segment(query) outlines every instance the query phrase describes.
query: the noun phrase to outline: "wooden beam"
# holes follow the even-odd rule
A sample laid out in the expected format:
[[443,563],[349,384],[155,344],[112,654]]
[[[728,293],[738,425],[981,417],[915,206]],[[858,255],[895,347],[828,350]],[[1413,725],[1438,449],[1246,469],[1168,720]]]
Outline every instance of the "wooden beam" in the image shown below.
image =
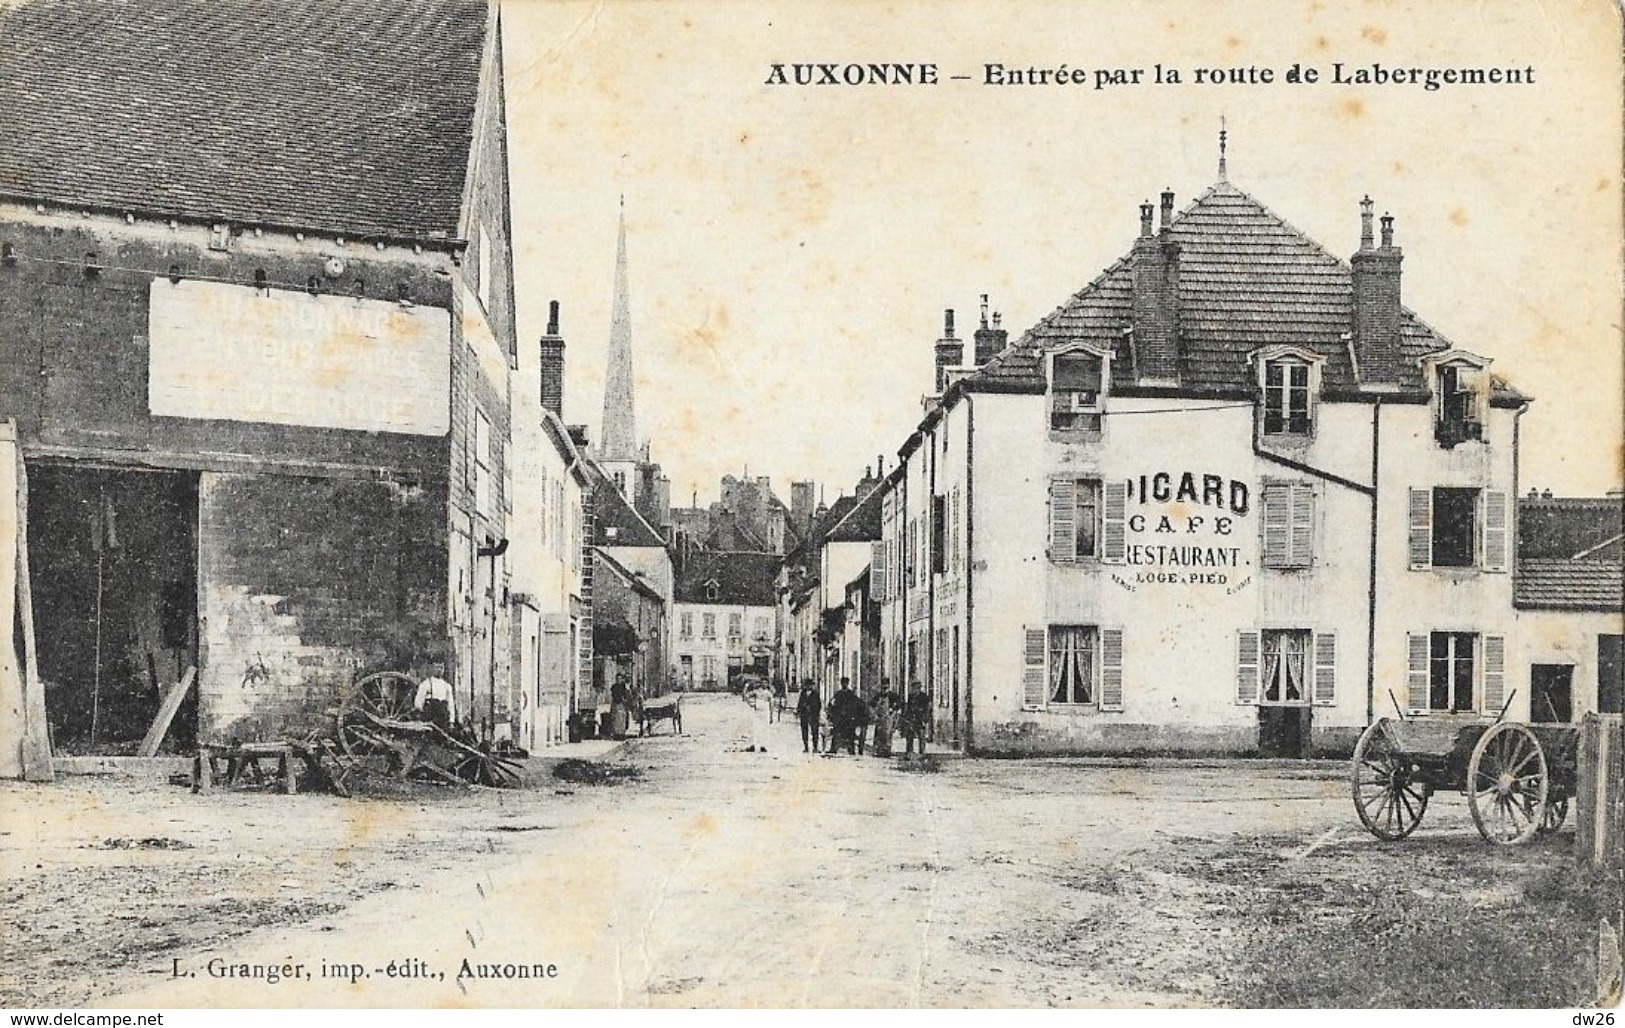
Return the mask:
[[28,496],[27,474],[19,440],[16,450],[17,572],[17,602],[21,620],[22,638],[25,651],[23,672],[23,735],[22,758],[24,779],[34,782],[54,781],[43,684],[39,674],[32,603],[27,524]]
[[196,678],[196,667],[188,667],[182,678],[167,691],[156,716],[145,736],[138,751],[140,757],[151,757],[155,755],[169,729],[178,709]]

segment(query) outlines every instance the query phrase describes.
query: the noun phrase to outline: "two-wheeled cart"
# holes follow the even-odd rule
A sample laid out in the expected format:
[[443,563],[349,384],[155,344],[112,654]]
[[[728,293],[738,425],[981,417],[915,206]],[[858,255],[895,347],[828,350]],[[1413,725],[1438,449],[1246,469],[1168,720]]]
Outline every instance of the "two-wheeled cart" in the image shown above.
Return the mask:
[[1538,835],[1556,832],[1563,824],[1576,789],[1579,725],[1563,723],[1528,724],[1501,720],[1465,722],[1449,715],[1377,719],[1360,737],[1351,760],[1351,783],[1356,814],[1371,833],[1384,840],[1404,839],[1419,826],[1433,793],[1445,790],[1466,793],[1475,825],[1486,840],[1501,845],[1523,844]]

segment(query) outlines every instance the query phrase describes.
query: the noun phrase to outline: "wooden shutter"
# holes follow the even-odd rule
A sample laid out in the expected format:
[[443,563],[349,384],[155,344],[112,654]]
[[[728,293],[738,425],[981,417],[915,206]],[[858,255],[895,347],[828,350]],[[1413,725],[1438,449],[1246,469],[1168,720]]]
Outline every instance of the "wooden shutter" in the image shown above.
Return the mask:
[[1262,523],[1264,552],[1264,566],[1271,568],[1289,567],[1290,487],[1281,483],[1271,483],[1264,486]]
[[1484,509],[1483,514],[1483,549],[1484,569],[1492,571],[1506,571],[1508,556],[1508,530],[1507,493],[1499,490],[1486,490],[1483,494]]
[[1484,713],[1498,715],[1505,701],[1505,637],[1498,635],[1483,636],[1484,648],[1483,675]]
[[1052,561],[1064,563],[1076,562],[1076,482],[1069,478],[1057,478],[1050,481],[1050,500],[1049,504],[1050,524],[1049,556]]
[[1256,704],[1258,700],[1260,663],[1260,633],[1252,630],[1243,630],[1238,633],[1237,683],[1236,702],[1242,705]]
[[1426,710],[1429,705],[1429,656],[1430,638],[1427,633],[1408,635],[1408,665],[1407,672],[1408,694],[1408,707],[1412,710]]
[[1314,645],[1314,668],[1312,701],[1315,705],[1328,706],[1335,705],[1336,640],[1335,633],[1320,633],[1315,636]]
[[1432,533],[1432,489],[1409,489],[1408,512],[1409,538],[1409,563],[1412,570],[1428,569],[1431,565]]
[[1290,523],[1289,546],[1291,566],[1307,568],[1312,565],[1312,552],[1314,506],[1312,486],[1305,481],[1290,485],[1290,504],[1289,517]]
[[1028,708],[1039,708],[1045,705],[1048,693],[1047,660],[1047,630],[1044,626],[1036,627],[1029,626],[1024,628],[1023,650],[1023,678],[1024,706]]
[[1099,706],[1102,711],[1123,711],[1123,642],[1121,629],[1102,629],[1100,633],[1101,643],[1101,677],[1099,685]]
[[1102,490],[1102,514],[1101,559],[1107,563],[1123,563],[1125,559],[1126,543],[1126,495],[1127,483],[1121,480],[1103,482]]
[[883,601],[885,563],[884,544],[879,541],[871,542],[871,559],[869,579],[870,598],[872,602],[879,603]]

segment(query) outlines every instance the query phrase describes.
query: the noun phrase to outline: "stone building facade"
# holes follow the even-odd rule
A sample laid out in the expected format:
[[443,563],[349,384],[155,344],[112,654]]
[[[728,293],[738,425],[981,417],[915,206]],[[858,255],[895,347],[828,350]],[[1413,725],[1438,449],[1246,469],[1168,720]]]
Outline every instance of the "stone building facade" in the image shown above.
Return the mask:
[[1342,261],[1222,176],[1178,214],[1171,192],[1140,209],[1140,233],[1127,254],[1011,344],[985,312],[970,355],[948,329],[936,344],[940,392],[899,452],[904,464],[886,483],[880,547],[883,663],[895,681],[933,693],[936,738],[982,753],[1345,753],[1371,718],[1399,710],[1438,717],[1527,714],[1528,695],[1508,681],[1518,420],[1529,400],[1490,372],[1490,358],[1453,346],[1402,305],[1393,221],[1361,203],[1359,247]]

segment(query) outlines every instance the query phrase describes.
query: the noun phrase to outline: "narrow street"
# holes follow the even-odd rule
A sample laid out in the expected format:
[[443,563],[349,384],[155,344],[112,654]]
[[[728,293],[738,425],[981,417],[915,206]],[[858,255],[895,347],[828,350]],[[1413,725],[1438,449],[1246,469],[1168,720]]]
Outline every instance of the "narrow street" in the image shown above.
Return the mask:
[[[1479,918],[1516,904],[1530,868],[1568,858],[1546,846],[1507,856],[1478,846],[1463,805],[1442,799],[1430,815],[1431,841],[1383,848],[1356,828],[1339,767],[1115,767],[1074,762],[994,762],[943,757],[911,772],[896,760],[803,755],[793,722],[772,725],[768,753],[747,753],[750,710],[733,696],[692,696],[685,706],[686,735],[633,741],[622,755],[642,776],[619,784],[440,796],[423,803],[231,792],[200,798],[148,782],[116,798],[109,782],[74,778],[9,805],[39,819],[4,836],[6,1001],[82,1002],[121,1006],[773,1006],[1190,1005],[1235,1002],[1253,916],[1319,899],[1330,914],[1360,906],[1409,853],[1411,883],[1429,896],[1458,887]],[[133,833],[158,831],[158,805],[173,847],[108,849],[97,841],[127,819]],[[231,979],[209,969],[304,964],[304,977]],[[48,922],[71,940],[112,937],[107,951],[39,943]],[[537,978],[457,978],[480,965],[525,965]],[[143,941],[130,925],[162,918],[169,930]],[[1459,852],[1486,866],[1491,879],[1459,874]],[[354,965],[362,977],[323,977],[325,965]],[[186,894],[151,899],[178,879]],[[390,963],[430,977],[390,977]],[[117,869],[149,876],[136,888]]]

